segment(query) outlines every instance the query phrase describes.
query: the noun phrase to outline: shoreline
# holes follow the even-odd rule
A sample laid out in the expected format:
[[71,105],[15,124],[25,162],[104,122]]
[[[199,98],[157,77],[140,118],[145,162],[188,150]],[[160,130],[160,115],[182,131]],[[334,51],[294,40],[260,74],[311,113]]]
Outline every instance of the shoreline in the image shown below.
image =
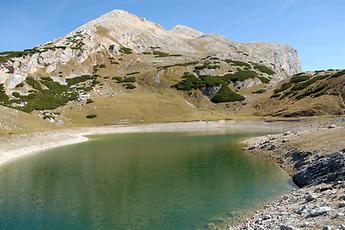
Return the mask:
[[275,163],[288,173],[298,187],[290,192],[268,202],[261,207],[248,212],[241,215],[235,220],[220,226],[214,229],[240,230],[259,229],[279,229],[283,230],[306,229],[345,229],[345,138],[345,117],[339,117],[325,122],[315,123],[310,126],[298,127],[281,134],[269,135],[247,139],[242,143],[248,146],[244,149],[251,154],[262,157]]
[[70,128],[45,132],[34,133],[18,135],[11,135],[3,137],[0,137],[0,167],[8,163],[24,157],[39,153],[51,149],[69,145],[81,143],[90,140],[87,136],[100,135],[135,133],[160,132],[239,132],[268,131],[275,132],[284,130],[285,126],[292,125],[285,122],[280,122],[280,125],[273,124],[270,122],[262,121],[250,121],[221,120],[217,121],[206,121],[184,122],[160,123],[132,125],[120,125],[97,127],[84,127]]

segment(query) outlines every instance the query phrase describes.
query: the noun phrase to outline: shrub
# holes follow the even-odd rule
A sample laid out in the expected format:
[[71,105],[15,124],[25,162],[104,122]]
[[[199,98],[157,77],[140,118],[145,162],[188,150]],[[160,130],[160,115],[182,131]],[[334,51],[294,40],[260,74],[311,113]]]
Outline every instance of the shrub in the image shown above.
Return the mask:
[[86,118],[91,119],[93,119],[97,117],[97,115],[95,114],[89,114],[91,115],[87,115]]
[[228,60],[224,60],[228,63],[231,63],[237,66],[242,66],[247,68],[251,68],[251,65],[248,63],[241,61],[237,61],[226,59]]
[[154,50],[153,55],[155,55],[155,57],[169,57],[170,54],[168,53],[163,52],[159,51],[155,51]]
[[345,70],[340,70],[342,71],[339,71],[332,76],[332,78],[336,78],[339,77],[343,75],[345,75]]
[[310,79],[310,76],[306,75],[297,75],[296,77],[296,75],[292,77],[290,81],[292,83],[297,83],[306,81]]
[[121,82],[126,83],[132,83],[136,82],[136,78],[134,77],[128,77],[122,80],[124,81]]
[[93,103],[94,101],[91,99],[87,99],[86,103],[89,104]]
[[125,47],[121,47],[119,50],[120,53],[127,54],[132,54],[133,53],[132,49]]
[[241,96],[243,95],[238,94],[227,87],[228,86],[223,85],[219,91],[211,100],[211,101],[215,103],[230,102],[241,101],[245,100],[245,97]]
[[269,75],[273,75],[277,73],[275,72],[271,69],[268,67],[264,65],[259,64],[255,64],[254,67],[254,68],[263,73],[265,73]]
[[112,77],[112,80],[115,80],[117,84],[118,83],[122,83],[123,79],[122,77]]
[[201,78],[201,79],[203,83],[206,87],[214,87],[219,85],[223,85],[227,83],[220,77],[216,76],[204,76],[202,77]]
[[247,70],[241,70],[233,74],[229,74],[222,76],[224,77],[226,81],[231,82],[235,82],[239,81],[242,82],[248,79],[257,77],[257,75],[255,71]]
[[9,102],[9,98],[5,91],[3,84],[0,84],[0,103],[3,105],[7,105]]
[[283,83],[281,87],[278,89],[274,90],[274,93],[278,93],[286,90],[292,86],[292,84],[290,83]]
[[128,73],[127,76],[139,74],[141,72],[131,72],[133,73]]
[[271,80],[265,77],[258,77],[262,83],[267,84],[269,84],[270,81]]
[[125,89],[134,89],[137,87],[135,85],[131,84],[126,84],[124,85]]
[[189,73],[185,73],[183,77],[182,76],[183,80],[177,84],[172,87],[175,88],[178,90],[187,90],[198,89],[204,86],[203,81],[202,81],[197,77],[193,74]]
[[266,90],[264,89],[260,89],[251,93],[254,94],[261,94],[266,92]]
[[90,80],[93,78],[89,75],[83,75],[81,76],[80,76],[72,78],[66,79],[66,81],[69,86],[78,84],[79,83],[84,82],[88,80]]
[[20,98],[20,96],[19,92],[13,92],[12,95],[17,98]]
[[26,79],[26,83],[32,87],[34,89],[38,90],[42,90],[42,87],[40,83],[32,78],[33,77],[29,77],[27,78]]

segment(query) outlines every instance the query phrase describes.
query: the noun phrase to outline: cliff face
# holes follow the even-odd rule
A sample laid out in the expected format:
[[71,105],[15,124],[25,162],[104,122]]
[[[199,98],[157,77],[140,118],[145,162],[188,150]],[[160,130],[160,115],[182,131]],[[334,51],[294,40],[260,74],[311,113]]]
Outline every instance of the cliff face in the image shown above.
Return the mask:
[[149,52],[156,48],[163,52],[195,57],[214,56],[225,59],[232,59],[262,63],[270,67],[277,73],[272,82],[276,82],[296,73],[301,71],[299,58],[296,50],[285,45],[266,43],[250,43],[246,44],[229,41],[223,37],[216,35],[207,35],[186,26],[178,25],[174,29],[167,31],[157,24],[150,22],[145,19],[120,10],[115,10],[80,27],[66,36],[28,51],[22,55],[10,59],[6,62],[1,63],[0,72],[0,83],[4,83],[6,87],[11,89],[21,82],[30,74],[34,74],[38,71],[42,71],[48,74],[52,73],[60,65],[65,65],[72,61],[77,65],[83,63],[89,58],[100,52],[105,51],[114,56],[121,54],[121,47],[130,48],[135,53]]

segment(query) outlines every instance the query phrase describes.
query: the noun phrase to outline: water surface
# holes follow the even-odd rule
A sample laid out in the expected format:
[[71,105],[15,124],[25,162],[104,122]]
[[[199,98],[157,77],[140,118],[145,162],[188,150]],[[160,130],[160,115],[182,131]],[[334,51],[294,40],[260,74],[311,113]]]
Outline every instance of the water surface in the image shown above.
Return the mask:
[[170,133],[148,133],[144,134],[131,134],[98,136],[85,143],[59,148],[19,160],[0,168],[0,229],[89,229],[178,230],[202,228],[212,221],[231,216],[233,212],[249,209],[256,205],[291,189],[287,175],[273,164],[256,157],[245,154],[242,150],[238,140],[250,135],[246,134]]

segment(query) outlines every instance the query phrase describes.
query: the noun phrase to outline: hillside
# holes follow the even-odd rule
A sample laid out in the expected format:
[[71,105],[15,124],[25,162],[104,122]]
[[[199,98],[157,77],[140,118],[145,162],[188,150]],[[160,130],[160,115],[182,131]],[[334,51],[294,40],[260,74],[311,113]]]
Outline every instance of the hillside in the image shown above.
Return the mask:
[[243,114],[252,115],[257,112],[251,103],[258,97],[251,92],[263,88],[272,89],[278,83],[301,71],[300,62],[296,50],[285,45],[266,43],[240,43],[229,40],[219,35],[208,35],[183,25],[178,25],[171,30],[166,30],[157,24],[124,11],[115,10],[78,28],[66,36],[36,47],[22,51],[0,52],[0,105],[22,111],[59,125],[68,126],[117,124],[229,118]]
[[254,106],[262,115],[271,116],[293,117],[327,115],[343,115],[345,112],[345,106],[344,102],[345,96],[345,70],[328,70],[326,71],[319,71],[296,74],[289,79],[282,82],[272,91],[261,96]]

